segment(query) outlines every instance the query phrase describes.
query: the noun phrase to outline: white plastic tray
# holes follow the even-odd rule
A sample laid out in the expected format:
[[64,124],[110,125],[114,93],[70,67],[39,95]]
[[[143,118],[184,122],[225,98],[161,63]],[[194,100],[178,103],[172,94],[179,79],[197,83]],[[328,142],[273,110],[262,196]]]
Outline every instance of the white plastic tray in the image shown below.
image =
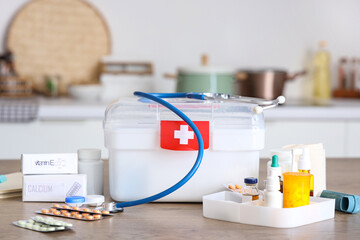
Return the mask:
[[335,206],[335,200],[325,198],[311,197],[309,205],[293,208],[273,208],[260,206],[259,200],[255,201],[242,203],[242,194],[227,191],[223,191],[214,194],[203,196],[203,216],[209,218],[233,222],[263,226],[282,228],[291,228],[313,223],[329,219],[334,218]]

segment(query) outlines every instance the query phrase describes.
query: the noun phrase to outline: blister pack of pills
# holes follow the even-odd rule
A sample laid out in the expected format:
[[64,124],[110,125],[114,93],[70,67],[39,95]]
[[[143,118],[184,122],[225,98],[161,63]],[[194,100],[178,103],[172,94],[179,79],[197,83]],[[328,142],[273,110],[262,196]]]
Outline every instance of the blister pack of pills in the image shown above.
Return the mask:
[[52,218],[45,218],[38,216],[37,216],[27,220],[21,220],[13,222],[14,225],[23,228],[35,231],[47,233],[50,232],[62,231],[66,230],[70,230],[73,225],[70,223],[65,222],[56,220]]
[[77,211],[81,213],[102,214],[100,215],[105,216],[112,216],[114,215],[109,212],[111,211],[95,209],[87,208],[73,207],[66,205],[55,204],[51,207],[61,211],[67,210],[65,211]]
[[91,221],[100,220],[104,218],[103,216],[113,216],[113,214],[110,214],[109,211],[101,211],[99,210],[86,208],[72,207],[65,205],[62,206],[58,204],[54,204],[50,209],[43,209],[40,211],[36,211],[36,213],[42,214],[50,216],[62,217],[72,219],[82,220],[87,221]]
[[231,183],[227,184],[222,185],[229,190],[233,192],[242,193],[243,193],[242,186],[239,184],[234,184]]

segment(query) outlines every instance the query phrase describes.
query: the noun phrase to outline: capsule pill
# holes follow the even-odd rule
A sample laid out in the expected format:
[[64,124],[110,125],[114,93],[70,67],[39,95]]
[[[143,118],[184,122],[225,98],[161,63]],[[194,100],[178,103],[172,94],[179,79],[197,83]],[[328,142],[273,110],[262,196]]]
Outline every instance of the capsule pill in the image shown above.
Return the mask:
[[42,209],[41,212],[45,214],[48,214],[49,212],[49,210],[47,209]]
[[50,208],[49,211],[52,213],[58,210],[54,208]]
[[74,216],[80,213],[76,211],[74,211],[70,213],[72,214],[70,215]]
[[66,217],[71,217],[71,213],[70,213],[67,212],[62,214]]

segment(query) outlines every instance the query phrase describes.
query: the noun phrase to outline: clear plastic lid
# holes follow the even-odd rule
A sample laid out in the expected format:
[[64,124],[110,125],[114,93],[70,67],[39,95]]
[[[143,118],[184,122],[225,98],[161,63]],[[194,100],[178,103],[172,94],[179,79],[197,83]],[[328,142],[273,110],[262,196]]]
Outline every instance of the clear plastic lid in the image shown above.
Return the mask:
[[[254,108],[258,105],[237,102],[233,101],[209,101],[180,98],[178,99],[165,99],[186,114],[192,121],[210,121],[211,128],[224,129],[264,129],[264,117],[262,113],[258,114],[254,114]],[[168,109],[161,105],[146,99],[142,99],[135,97],[131,98],[122,98],[115,101],[108,106],[106,110],[105,117],[103,125],[105,130],[113,130],[125,128],[157,128],[161,120],[182,120]]]

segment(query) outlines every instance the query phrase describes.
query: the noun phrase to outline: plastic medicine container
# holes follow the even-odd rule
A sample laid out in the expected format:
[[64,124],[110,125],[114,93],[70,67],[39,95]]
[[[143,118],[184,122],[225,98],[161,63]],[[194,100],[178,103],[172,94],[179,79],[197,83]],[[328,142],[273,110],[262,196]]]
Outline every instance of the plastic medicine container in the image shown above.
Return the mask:
[[[150,100],[135,98],[120,99],[109,105],[105,114],[104,125],[105,145],[109,151],[109,187],[111,197],[117,201],[127,201],[147,197],[160,192],[175,184],[187,174],[194,164],[197,154],[197,141],[193,133],[186,123],[168,109]],[[182,99],[166,99],[171,103],[185,113],[198,127],[203,137],[205,149],[203,160],[197,172],[183,187],[158,201],[175,201],[179,202],[202,201],[202,196],[222,190],[224,183],[233,182],[243,182],[244,178],[249,176],[258,177],[259,167],[259,151],[263,149],[265,131],[263,114],[255,114],[253,108],[257,105],[227,101],[223,102]]]

